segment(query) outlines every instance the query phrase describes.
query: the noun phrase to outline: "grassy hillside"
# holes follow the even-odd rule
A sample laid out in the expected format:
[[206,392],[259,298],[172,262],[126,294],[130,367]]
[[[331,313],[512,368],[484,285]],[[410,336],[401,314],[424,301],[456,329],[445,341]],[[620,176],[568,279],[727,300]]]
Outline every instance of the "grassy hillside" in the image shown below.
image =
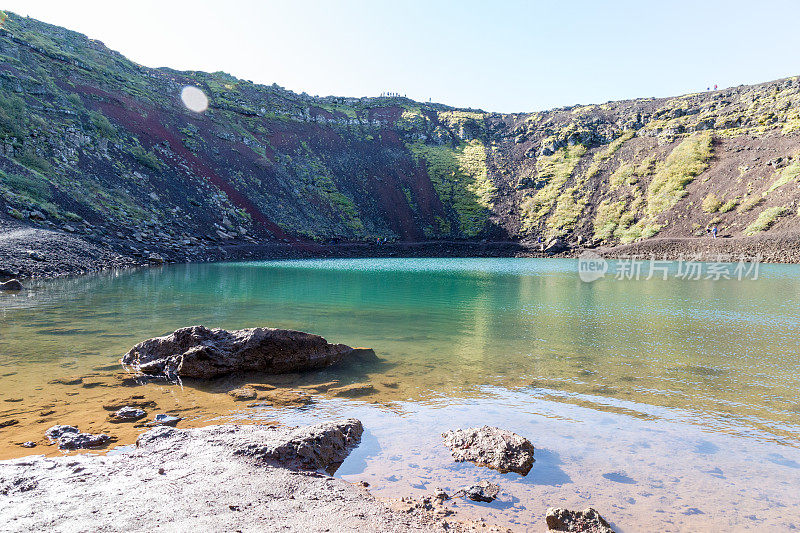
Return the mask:
[[[744,235],[797,230],[800,186],[800,81],[796,78],[666,99],[645,99],[566,108],[537,113],[503,114],[457,109],[400,98],[313,97],[236,78],[224,73],[183,72],[142,67],[81,34],[7,13],[0,29],[0,214],[136,249],[155,244],[180,249],[234,242],[288,240],[331,241],[457,239],[547,239],[560,236],[570,242],[625,243],[657,236],[699,236],[715,225],[721,234]],[[201,114],[186,110],[179,99],[182,87],[197,86],[209,96],[210,108]]]

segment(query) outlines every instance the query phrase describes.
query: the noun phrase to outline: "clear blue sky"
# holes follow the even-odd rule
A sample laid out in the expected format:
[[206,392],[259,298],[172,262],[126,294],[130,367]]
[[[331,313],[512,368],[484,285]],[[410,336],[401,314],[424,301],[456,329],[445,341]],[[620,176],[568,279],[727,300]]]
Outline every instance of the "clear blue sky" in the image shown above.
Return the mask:
[[73,29],[98,39],[142,65],[229,72],[237,77],[320,95],[366,96],[394,90],[415,99],[504,112],[527,111],[637,97],[674,95],[699,91],[715,83],[722,87],[759,82],[800,74],[800,2],[793,0],[594,1],[532,1],[300,0],[156,1],[4,0],[1,8]]

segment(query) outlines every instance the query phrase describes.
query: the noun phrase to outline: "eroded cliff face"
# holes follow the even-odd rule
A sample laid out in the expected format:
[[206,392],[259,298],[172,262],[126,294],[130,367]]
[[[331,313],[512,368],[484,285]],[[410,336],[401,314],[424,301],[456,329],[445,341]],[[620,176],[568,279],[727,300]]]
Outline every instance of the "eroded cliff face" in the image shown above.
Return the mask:
[[[666,99],[645,99],[567,108],[538,113],[500,114],[416,102],[403,98],[320,98],[237,79],[224,73],[181,72],[141,67],[83,35],[8,13],[0,33],[0,214],[102,240],[114,240],[133,250],[155,244],[187,250],[220,243],[311,240],[320,241],[476,239],[537,241],[559,236],[570,242],[623,243],[655,236],[692,236],[717,225],[720,234],[740,235],[797,230],[800,169],[800,81],[796,78]],[[180,93],[184,86],[197,86],[209,96],[210,108],[202,114],[189,111],[181,104]]]

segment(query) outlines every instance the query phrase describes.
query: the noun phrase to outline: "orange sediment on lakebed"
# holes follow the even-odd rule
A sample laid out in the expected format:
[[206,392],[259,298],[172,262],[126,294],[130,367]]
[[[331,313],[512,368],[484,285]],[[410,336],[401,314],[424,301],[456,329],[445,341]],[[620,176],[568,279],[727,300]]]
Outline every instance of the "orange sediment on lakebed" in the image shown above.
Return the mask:
[[[10,375],[3,378],[8,386],[0,394],[0,460],[34,454],[59,455],[65,453],[45,437],[46,430],[55,424],[75,425],[82,432],[109,434],[113,440],[104,448],[80,451],[102,453],[117,446],[134,444],[139,434],[151,428],[147,424],[157,414],[168,414],[180,417],[179,427],[199,427],[222,423],[270,423],[261,418],[256,420],[250,415],[252,407],[299,408],[313,403],[315,396],[337,396],[337,389],[352,390],[347,385],[328,379],[322,380],[296,374],[271,376],[257,375],[239,375],[190,385],[155,380],[122,371],[99,371],[53,379],[43,386],[22,376],[12,385]],[[125,405],[144,409],[148,416],[135,422],[115,422],[110,415]],[[390,385],[363,386],[363,399],[381,392],[388,392],[397,399],[399,392],[395,382],[386,382]],[[247,389],[253,390],[252,397],[233,393]],[[34,443],[35,447],[24,447],[23,443]]]

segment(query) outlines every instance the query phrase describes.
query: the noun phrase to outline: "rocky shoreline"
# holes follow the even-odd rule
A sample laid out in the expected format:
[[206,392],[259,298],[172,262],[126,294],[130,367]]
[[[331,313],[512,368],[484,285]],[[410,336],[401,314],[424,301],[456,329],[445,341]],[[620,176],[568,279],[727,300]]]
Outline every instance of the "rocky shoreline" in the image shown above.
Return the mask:
[[319,471],[341,462],[361,435],[361,424],[356,419],[318,424],[303,428],[223,425],[196,429],[157,428],[142,435],[131,452],[105,456],[85,455],[50,458],[35,456],[0,463],[0,501],[5,527],[10,531],[146,531],[155,529],[213,531],[257,531],[268,525],[277,529],[316,531],[325,529],[331,531],[465,531],[469,528],[423,512],[398,512],[371,496],[363,487],[336,479]]
[[[5,527],[12,531],[125,531],[155,528],[254,531],[266,525],[290,530],[363,531],[502,531],[458,514],[458,500],[491,503],[501,494],[501,485],[478,475],[451,495],[438,488],[423,498],[386,502],[377,500],[366,491],[367,482],[352,484],[332,477],[353,449],[359,446],[364,429],[359,419],[351,418],[299,427],[270,424],[244,425],[230,424],[188,428],[176,427],[183,419],[175,407],[146,420],[156,403],[140,394],[104,405],[109,423],[141,428],[134,446],[120,441],[113,433],[91,431],[92,421],[76,426],[59,422],[42,433],[46,440],[17,442],[22,449],[38,448],[40,442],[53,452],[108,451],[106,455],[29,456],[0,462],[0,506]],[[373,365],[381,362],[372,350],[328,343],[323,337],[297,331],[267,328],[253,328],[231,331],[194,326],[140,342],[121,358],[121,363],[144,379],[180,381],[181,377],[203,381],[243,372],[272,372],[295,384],[300,372],[338,365]],[[442,445],[450,449],[454,462],[466,461],[504,473],[527,476],[535,463],[533,444],[523,436],[494,426],[450,430],[442,434]],[[578,511],[549,508],[545,519],[550,530],[614,533],[594,510]],[[292,393],[257,383],[227,391],[236,400],[262,399],[273,405],[285,401]],[[301,390],[326,390],[337,396],[360,396],[368,383],[338,387],[336,381]],[[83,378],[51,380],[52,385],[84,385]],[[7,418],[2,426],[16,426],[20,421]]]
[[[0,462],[0,502],[4,524],[7,531],[146,531],[157,530],[260,531],[265,526],[292,531],[508,531],[477,520],[461,520],[449,506],[450,496],[439,489],[419,500],[380,501],[367,492],[368,483],[349,483],[331,476],[359,443],[364,430],[359,419],[346,419],[299,427],[230,424],[188,429],[161,426],[141,434],[134,447],[105,455],[78,455],[58,457],[32,456]],[[469,445],[477,457],[491,457],[499,470],[516,462],[518,454],[534,450],[528,440],[497,428],[482,427],[470,429],[484,434]],[[606,521],[593,509],[578,511],[549,508],[545,519],[549,530],[614,533]],[[481,502],[493,502],[499,491],[498,485],[481,480],[451,496]],[[501,443],[509,434],[521,442]],[[66,426],[55,426],[50,432],[61,433]]]
[[595,248],[569,246],[565,243],[546,243],[551,247],[543,252],[541,244],[512,241],[440,241],[377,243],[339,243],[325,244],[302,242],[239,243],[222,246],[183,247],[179,245],[132,247],[125,241],[91,239],[56,230],[0,221],[0,281],[11,279],[50,278],[91,274],[111,270],[157,266],[167,263],[180,263],[288,259],[399,257],[552,257],[573,258],[590,249],[607,258],[635,256],[674,260],[698,256],[711,262],[722,256],[735,262],[741,257],[751,258],[760,257],[762,262],[781,263],[800,263],[800,234],[775,234],[734,238],[654,238],[627,245]]

